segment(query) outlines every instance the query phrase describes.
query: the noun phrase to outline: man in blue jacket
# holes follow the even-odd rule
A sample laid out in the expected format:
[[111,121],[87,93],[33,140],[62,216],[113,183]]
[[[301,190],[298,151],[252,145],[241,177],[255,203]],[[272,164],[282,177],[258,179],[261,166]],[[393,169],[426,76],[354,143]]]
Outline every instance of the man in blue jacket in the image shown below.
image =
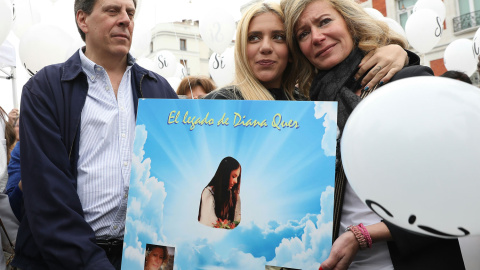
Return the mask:
[[21,100],[22,120],[20,124],[21,152],[21,172],[24,194],[25,214],[19,229],[16,245],[16,254],[13,264],[22,269],[120,269],[128,192],[137,103],[139,98],[178,98],[164,78],[137,65],[129,53],[132,38],[136,0],[75,0],[75,10],[77,27],[86,45],[64,63],[46,67],[33,76],[24,86]]

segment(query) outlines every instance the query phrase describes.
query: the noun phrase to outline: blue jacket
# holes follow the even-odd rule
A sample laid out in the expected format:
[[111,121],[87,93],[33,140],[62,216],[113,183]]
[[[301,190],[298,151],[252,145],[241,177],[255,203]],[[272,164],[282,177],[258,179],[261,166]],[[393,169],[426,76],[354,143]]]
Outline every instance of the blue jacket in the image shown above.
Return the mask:
[[[87,78],[82,69],[79,53],[77,52],[64,63],[49,66],[41,70],[28,81],[23,88],[21,103],[22,120],[20,124],[21,152],[21,172],[24,196],[25,212],[18,233],[16,245],[16,256],[12,264],[25,270],[32,269],[114,269],[108,260],[103,249],[97,246],[94,232],[85,220],[80,200],[77,194],[77,163],[79,156],[79,144],[81,113],[86,99],[88,88]],[[132,68],[132,88],[136,113],[139,98],[179,98],[165,79],[159,75],[134,64]]]
[[8,179],[6,187],[5,192],[8,196],[11,208],[18,221],[21,222],[24,212],[23,197],[23,193],[20,189],[18,185],[21,179],[20,164],[20,142],[17,142],[14,148],[11,153],[10,161],[8,165]]

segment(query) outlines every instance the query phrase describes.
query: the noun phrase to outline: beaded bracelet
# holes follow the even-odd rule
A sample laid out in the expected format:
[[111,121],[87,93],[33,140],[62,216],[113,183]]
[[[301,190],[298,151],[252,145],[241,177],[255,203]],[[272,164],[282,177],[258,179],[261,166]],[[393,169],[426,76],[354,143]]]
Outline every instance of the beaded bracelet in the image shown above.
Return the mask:
[[364,237],[366,240],[368,249],[369,248],[371,248],[373,243],[372,239],[368,231],[365,226],[361,223],[358,226]]
[[358,227],[358,226],[351,225],[347,227],[346,231],[350,231],[353,233],[359,244],[360,249],[365,249],[368,247],[367,244],[366,240],[363,234]]

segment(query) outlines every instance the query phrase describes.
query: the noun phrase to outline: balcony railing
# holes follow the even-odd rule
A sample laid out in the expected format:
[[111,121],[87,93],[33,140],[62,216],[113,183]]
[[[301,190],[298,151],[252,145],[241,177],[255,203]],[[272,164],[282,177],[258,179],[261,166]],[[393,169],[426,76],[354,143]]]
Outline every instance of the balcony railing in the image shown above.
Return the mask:
[[480,10],[479,10],[472,12],[453,18],[454,32],[458,32],[467,29],[472,28],[478,26],[480,26]]

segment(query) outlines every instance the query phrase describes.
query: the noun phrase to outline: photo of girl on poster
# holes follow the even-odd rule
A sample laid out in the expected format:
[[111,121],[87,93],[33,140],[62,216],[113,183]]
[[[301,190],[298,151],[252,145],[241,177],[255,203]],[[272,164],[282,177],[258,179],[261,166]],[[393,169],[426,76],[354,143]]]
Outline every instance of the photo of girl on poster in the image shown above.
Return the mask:
[[241,215],[240,189],[241,179],[241,165],[237,160],[231,157],[226,157],[222,159],[216,172],[212,179],[202,191],[199,209],[198,221],[202,224],[210,227],[228,229],[233,229],[240,223]]

